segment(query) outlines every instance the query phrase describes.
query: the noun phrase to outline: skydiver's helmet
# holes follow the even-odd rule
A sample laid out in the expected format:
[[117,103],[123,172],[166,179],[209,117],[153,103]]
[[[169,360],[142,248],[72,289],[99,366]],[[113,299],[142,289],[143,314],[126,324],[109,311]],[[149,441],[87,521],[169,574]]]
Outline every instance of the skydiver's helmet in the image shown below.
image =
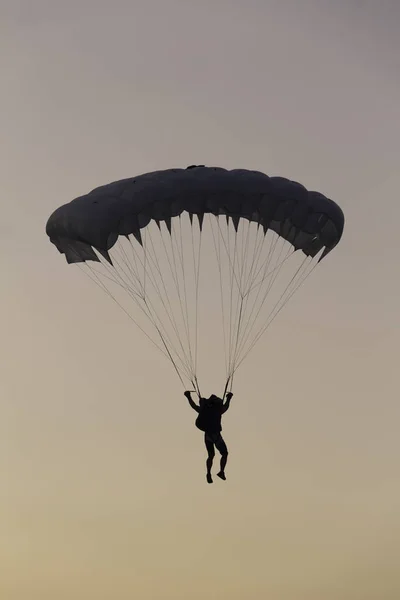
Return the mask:
[[223,400],[217,396],[213,394],[209,397],[209,402],[213,404],[218,405],[223,403]]

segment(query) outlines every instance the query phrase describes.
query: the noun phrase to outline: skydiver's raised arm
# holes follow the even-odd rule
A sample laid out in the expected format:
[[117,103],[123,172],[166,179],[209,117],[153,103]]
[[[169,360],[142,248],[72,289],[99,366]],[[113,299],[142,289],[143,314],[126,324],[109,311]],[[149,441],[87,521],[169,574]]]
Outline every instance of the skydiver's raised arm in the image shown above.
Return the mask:
[[228,392],[226,395],[226,400],[222,408],[222,414],[223,414],[229,409],[231,400],[233,396],[232,392]]
[[200,407],[195,403],[191,397],[191,392],[189,391],[185,391],[184,394],[193,410],[194,410],[199,413],[200,411]]

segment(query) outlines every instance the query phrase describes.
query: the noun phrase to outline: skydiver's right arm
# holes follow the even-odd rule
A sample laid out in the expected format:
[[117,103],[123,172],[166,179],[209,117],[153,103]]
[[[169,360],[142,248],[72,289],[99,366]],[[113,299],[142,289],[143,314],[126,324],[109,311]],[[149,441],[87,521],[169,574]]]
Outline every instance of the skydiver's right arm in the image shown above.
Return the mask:
[[223,414],[229,409],[231,400],[233,396],[233,394],[232,392],[228,392],[226,395],[226,399],[224,404],[223,405],[222,410],[222,414]]
[[200,407],[195,403],[191,397],[191,392],[186,390],[184,394],[188,400],[189,403],[193,410],[194,410],[199,413],[200,411]]

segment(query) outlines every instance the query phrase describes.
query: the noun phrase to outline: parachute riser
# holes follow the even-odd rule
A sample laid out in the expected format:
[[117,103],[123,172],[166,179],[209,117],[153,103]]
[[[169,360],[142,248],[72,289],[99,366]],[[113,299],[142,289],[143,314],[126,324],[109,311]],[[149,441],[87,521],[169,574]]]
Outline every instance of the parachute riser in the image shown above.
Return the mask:
[[232,389],[233,380],[233,376],[229,376],[226,382],[222,398],[224,399],[227,393],[231,391]]

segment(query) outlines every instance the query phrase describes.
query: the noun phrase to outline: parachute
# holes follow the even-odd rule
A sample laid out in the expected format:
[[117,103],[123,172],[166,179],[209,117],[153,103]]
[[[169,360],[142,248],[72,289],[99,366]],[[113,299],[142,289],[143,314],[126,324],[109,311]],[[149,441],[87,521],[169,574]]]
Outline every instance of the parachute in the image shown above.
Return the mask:
[[199,166],[192,166],[185,169],[171,169],[149,173],[105,185],[58,208],[49,218],[45,229],[50,240],[70,263],[76,264],[123,309],[137,326],[171,362],[183,385],[191,384],[199,394],[199,354],[205,357],[219,345],[225,362],[225,392],[231,389],[234,375],[271,323],[315,267],[340,241],[344,226],[344,214],[336,203],[319,193],[308,190],[300,184],[281,177],[271,177],[257,171]]

